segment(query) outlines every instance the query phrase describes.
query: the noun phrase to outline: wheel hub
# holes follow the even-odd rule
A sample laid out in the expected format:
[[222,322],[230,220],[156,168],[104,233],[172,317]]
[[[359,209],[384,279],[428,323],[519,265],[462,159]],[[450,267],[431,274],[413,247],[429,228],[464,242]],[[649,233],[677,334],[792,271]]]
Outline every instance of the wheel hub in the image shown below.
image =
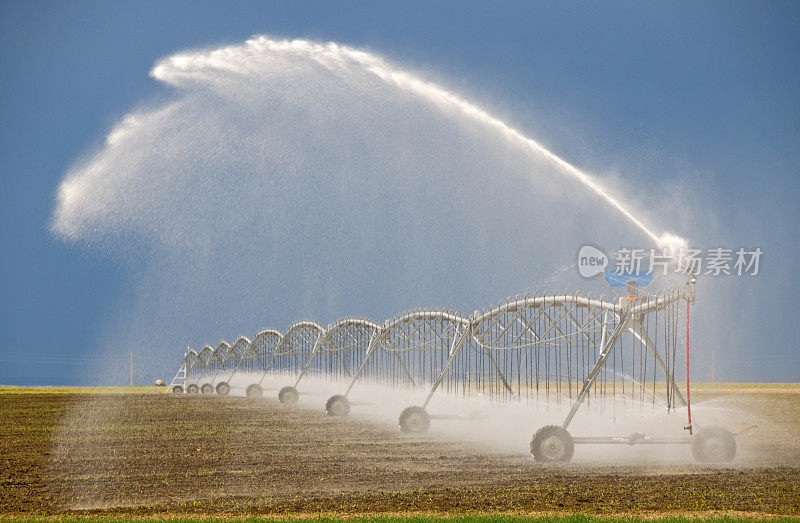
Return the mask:
[[564,452],[564,445],[560,438],[556,436],[550,436],[544,440],[541,448],[544,454],[548,459],[555,460],[559,459],[563,456]]
[[708,458],[715,461],[719,460],[723,457],[724,451],[724,445],[722,441],[718,438],[709,438],[704,444],[704,451]]
[[419,414],[415,414],[410,416],[407,421],[407,425],[411,431],[416,432],[421,431],[423,425],[423,421],[422,416],[418,415]]

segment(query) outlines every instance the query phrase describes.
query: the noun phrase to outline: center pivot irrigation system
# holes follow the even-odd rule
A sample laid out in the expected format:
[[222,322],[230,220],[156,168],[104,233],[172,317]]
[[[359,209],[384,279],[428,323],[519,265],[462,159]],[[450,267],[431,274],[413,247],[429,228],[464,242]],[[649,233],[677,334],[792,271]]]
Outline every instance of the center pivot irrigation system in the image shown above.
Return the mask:
[[[345,417],[353,407],[365,404],[348,399],[355,388],[402,389],[419,397],[420,404],[407,407],[399,415],[399,430],[408,433],[425,433],[433,420],[459,418],[451,414],[432,415],[427,411],[436,394],[452,397],[477,397],[490,402],[563,407],[566,414],[562,424],[541,427],[533,436],[529,447],[533,457],[540,462],[567,462],[573,455],[575,444],[688,444],[698,462],[724,462],[732,460],[736,452],[735,435],[720,427],[692,427],[689,381],[689,313],[695,298],[695,279],[691,276],[686,281],[653,294],[642,293],[634,281],[628,282],[625,295],[610,299],[583,293],[545,293],[515,297],[467,317],[444,309],[415,309],[380,324],[365,318],[347,317],[325,327],[308,320],[297,322],[285,333],[270,329],[259,332],[252,340],[242,336],[232,344],[222,341],[216,347],[206,346],[198,352],[188,350],[169,389],[176,394],[230,394],[236,375],[247,397],[262,397],[266,376],[291,382],[277,392],[281,403],[295,404],[309,376],[329,385],[331,394],[324,407],[330,416]],[[683,437],[653,437],[637,432],[625,437],[573,437],[568,430],[580,409],[593,409],[602,416],[616,417],[618,407],[644,409],[666,408],[668,414],[685,407],[688,419]],[[685,389],[681,390],[675,381],[680,359],[685,363]]]

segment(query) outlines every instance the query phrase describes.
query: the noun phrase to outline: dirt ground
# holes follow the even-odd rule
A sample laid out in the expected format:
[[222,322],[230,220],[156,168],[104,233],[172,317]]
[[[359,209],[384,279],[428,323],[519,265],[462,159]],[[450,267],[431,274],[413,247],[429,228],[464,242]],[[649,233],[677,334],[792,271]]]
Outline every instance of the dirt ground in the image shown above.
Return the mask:
[[0,516],[117,515],[210,515],[217,516],[315,514],[504,512],[509,513],[677,514],[800,514],[800,392],[737,388],[698,392],[699,399],[731,402],[769,424],[770,430],[753,429],[739,438],[744,458],[726,466],[661,463],[657,460],[621,465],[606,461],[553,465],[536,464],[526,452],[504,452],[434,436],[403,436],[393,426],[328,417],[322,411],[283,406],[271,399],[203,397],[173,397],[168,394],[0,393]]

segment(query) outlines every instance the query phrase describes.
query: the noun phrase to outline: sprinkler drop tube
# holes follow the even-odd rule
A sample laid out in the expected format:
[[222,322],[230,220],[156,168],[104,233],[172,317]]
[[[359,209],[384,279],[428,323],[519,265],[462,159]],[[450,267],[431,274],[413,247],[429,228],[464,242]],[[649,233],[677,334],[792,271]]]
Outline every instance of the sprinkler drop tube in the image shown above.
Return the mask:
[[690,434],[692,434],[691,404],[690,399],[690,377],[689,370],[690,372],[689,353],[689,313],[690,301],[687,297],[686,302],[686,397],[688,420],[688,429]]

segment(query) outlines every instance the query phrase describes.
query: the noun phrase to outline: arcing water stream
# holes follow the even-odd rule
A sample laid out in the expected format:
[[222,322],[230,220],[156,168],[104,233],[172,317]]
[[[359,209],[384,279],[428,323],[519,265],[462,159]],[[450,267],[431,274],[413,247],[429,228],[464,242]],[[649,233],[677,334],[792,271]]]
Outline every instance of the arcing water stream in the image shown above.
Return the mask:
[[[587,188],[597,194],[645,233],[657,244],[672,243],[681,240],[667,233],[658,236],[593,178],[504,122],[496,118],[478,106],[433,83],[427,82],[401,69],[392,66],[377,55],[333,43],[324,44],[300,40],[275,40],[265,36],[260,36],[239,45],[208,51],[180,53],[160,61],[152,71],[152,77],[177,87],[185,87],[188,83],[201,82],[213,89],[227,90],[229,75],[245,75],[258,74],[261,68],[271,62],[285,62],[291,64],[306,62],[313,62],[329,70],[346,74],[354,69],[368,71],[387,83],[391,83],[414,95],[428,100],[444,111],[455,110],[473,120],[475,124],[494,129],[510,141],[518,143],[529,149],[530,154],[537,155],[552,163],[559,171],[575,178]],[[59,201],[54,228],[58,232],[68,234],[74,232],[70,218],[78,212],[75,208],[81,200],[81,176],[72,176],[63,183],[59,192]],[[126,127],[137,127],[143,124],[135,117],[129,117],[124,124],[109,135],[108,146],[125,139]],[[83,177],[92,175],[86,170]],[[269,76],[265,75],[264,81],[269,81]]]

